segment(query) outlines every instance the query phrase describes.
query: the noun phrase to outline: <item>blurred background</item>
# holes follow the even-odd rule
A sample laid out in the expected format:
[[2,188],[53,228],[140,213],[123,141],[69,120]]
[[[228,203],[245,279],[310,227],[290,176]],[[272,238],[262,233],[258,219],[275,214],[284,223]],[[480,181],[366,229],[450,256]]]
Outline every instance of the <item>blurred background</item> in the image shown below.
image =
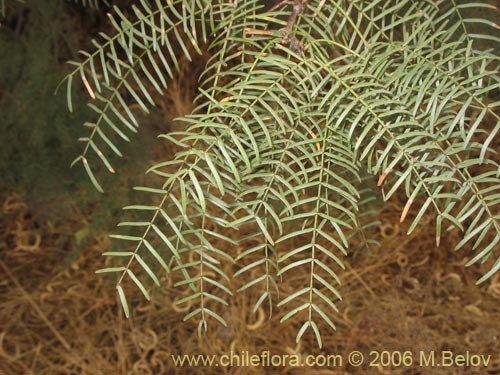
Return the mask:
[[[374,236],[382,245],[346,259],[347,269],[342,278],[340,313],[332,316],[338,330],[328,335],[328,328],[323,326],[324,348],[320,352],[313,337],[306,336],[300,346],[295,344],[296,325],[289,322],[281,326],[277,314],[268,319],[259,311],[255,316],[251,311],[254,301],[251,293],[236,295],[227,311],[228,329],[214,328],[208,335],[198,338],[195,323],[181,323],[184,313],[174,303],[180,297],[168,282],[162,290],[156,292],[150,305],[134,287],[127,292],[135,307],[131,319],[124,318],[116,296],[113,278],[95,275],[95,270],[103,266],[102,252],[109,249],[108,234],[118,222],[122,207],[135,200],[131,187],[145,182],[144,171],[156,160],[163,160],[174,152],[156,139],[158,133],[169,131],[174,117],[189,112],[196,90],[196,78],[206,61],[184,62],[179,76],[162,102],[148,117],[140,118],[141,130],[130,145],[123,146],[124,158],[114,161],[118,174],[99,174],[106,191],[103,195],[95,191],[83,169],[68,167],[80,151],[77,139],[85,134],[82,125],[88,118],[83,91],[73,93],[76,111],[68,113],[64,86],[55,94],[57,86],[69,70],[66,61],[78,59],[77,51],[92,49],[91,38],[102,32],[111,32],[106,15],[111,9],[101,3],[100,9],[65,0],[34,1],[7,2],[6,13],[0,22],[0,374],[189,374],[194,373],[279,374],[500,374],[500,274],[478,287],[474,282],[488,269],[477,266],[466,269],[467,251],[454,252],[452,248],[461,234],[453,232],[435,249],[433,218],[429,216],[411,236],[406,236],[408,223],[399,226],[398,219],[406,200],[395,198],[386,205],[377,206],[380,224],[374,230]],[[230,368],[174,367],[170,354],[224,354],[230,351],[259,354],[267,350],[274,354],[346,354],[350,351],[432,351],[450,350],[456,353],[494,354],[488,368],[392,368],[353,368],[346,363],[336,368],[286,368],[260,367]],[[300,274],[282,286],[284,290],[293,290],[305,282]],[[113,3],[126,6],[132,1],[120,0]]]

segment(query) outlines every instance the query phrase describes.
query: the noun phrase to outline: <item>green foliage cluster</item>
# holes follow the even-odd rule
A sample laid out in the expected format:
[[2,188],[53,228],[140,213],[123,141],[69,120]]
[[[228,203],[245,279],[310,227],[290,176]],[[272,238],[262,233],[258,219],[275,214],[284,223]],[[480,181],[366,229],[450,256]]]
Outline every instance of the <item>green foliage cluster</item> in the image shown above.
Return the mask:
[[[74,162],[83,166],[96,188],[103,190],[93,170],[99,162],[114,173],[111,156],[123,156],[121,142],[140,129],[135,106],[147,114],[168,88],[168,80],[176,75],[180,53],[193,60],[207,48],[211,54],[201,78],[196,110],[181,119],[189,125],[182,131],[159,135],[180,149],[173,159],[157,163],[148,170],[162,179],[161,185],[135,188],[157,198],[154,204],[136,204],[124,208],[138,213],[139,219],[119,224],[128,231],[112,236],[131,247],[104,253],[116,259],[119,265],[98,271],[119,274],[117,289],[126,315],[130,311],[122,283],[129,279],[150,299],[147,278],[160,285],[158,265],[168,274],[176,272],[183,276],[176,286],[188,289],[187,296],[177,302],[193,304],[185,319],[197,319],[200,333],[212,319],[226,325],[222,312],[242,275],[246,276],[237,293],[253,288],[260,293],[253,310],[266,304],[271,311],[278,306],[283,322],[293,318],[303,322],[296,339],[311,329],[321,347],[320,319],[335,329],[331,314],[341,296],[338,290],[351,236],[361,235],[371,242],[368,229],[374,222],[365,216],[376,193],[369,181],[377,181],[386,201],[396,194],[406,194],[407,202],[400,220],[410,220],[409,234],[414,230],[425,213],[434,213],[437,245],[446,230],[460,229],[464,236],[457,249],[465,247],[476,251],[468,265],[492,259],[492,267],[478,282],[486,280],[500,268],[500,168],[494,147],[500,127],[499,102],[487,98],[499,87],[499,57],[495,50],[482,48],[482,40],[498,47],[497,26],[492,20],[499,13],[497,7],[489,3],[440,0],[372,0],[290,1],[271,9],[257,1],[143,0],[124,11],[116,7],[110,19],[115,31],[93,40],[93,52],[81,52],[82,58],[66,78],[69,109],[73,109],[74,82],[91,97],[92,120],[86,123],[88,134],[83,140],[83,151]],[[309,282],[289,295],[278,295],[278,283],[299,272],[309,274]],[[485,9],[492,18],[466,17],[469,8]],[[230,250],[248,243],[254,244],[237,254]],[[476,24],[487,29],[484,33],[472,31]],[[233,264],[234,274],[227,274],[227,263]]]

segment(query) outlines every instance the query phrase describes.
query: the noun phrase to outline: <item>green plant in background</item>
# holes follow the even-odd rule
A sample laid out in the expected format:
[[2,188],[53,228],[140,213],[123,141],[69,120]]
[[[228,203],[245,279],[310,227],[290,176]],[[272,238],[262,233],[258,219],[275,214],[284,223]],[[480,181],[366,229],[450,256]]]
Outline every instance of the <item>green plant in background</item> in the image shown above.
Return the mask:
[[[471,247],[475,252],[468,265],[491,260],[491,267],[478,282],[484,282],[500,268],[500,169],[495,150],[500,123],[497,102],[489,98],[500,86],[498,49],[483,49],[483,40],[496,47],[500,40],[494,35],[499,26],[485,17],[467,17],[471,7],[498,16],[497,6],[483,2],[419,0],[383,0],[281,1],[275,7],[258,1],[154,1],[142,0],[126,10],[115,9],[110,19],[115,31],[93,40],[94,51],[82,53],[83,59],[66,78],[69,109],[73,107],[72,94],[77,80],[88,94],[93,115],[76,164],[81,164],[98,190],[103,190],[93,170],[100,164],[113,173],[112,155],[122,156],[120,143],[138,131],[137,107],[147,114],[168,88],[168,80],[176,75],[180,54],[195,60],[207,47],[210,56],[200,80],[196,110],[181,119],[187,124],[185,130],[159,136],[179,149],[174,158],[157,163],[148,170],[163,180],[160,186],[135,188],[152,196],[152,203],[128,206],[139,218],[119,224],[129,230],[113,236],[130,247],[104,253],[116,259],[119,265],[98,271],[119,273],[117,288],[126,316],[130,313],[122,283],[131,279],[149,300],[147,277],[160,286],[159,264],[166,273],[178,272],[182,280],[175,285],[188,289],[189,295],[177,302],[193,304],[185,319],[197,319],[200,333],[211,318],[226,326],[222,311],[234,291],[231,285],[244,275],[246,280],[237,292],[254,289],[261,293],[254,306],[279,307],[282,322],[293,319],[303,322],[296,339],[312,329],[320,347],[322,343],[317,321],[324,320],[334,329],[331,314],[341,296],[337,290],[351,236],[362,236],[366,243],[373,242],[369,228],[374,219],[365,219],[377,191],[376,180],[386,201],[397,193],[406,195],[407,202],[399,220],[412,220],[408,233],[413,231],[425,213],[434,213],[437,247],[444,231],[458,228],[464,235],[457,248]],[[278,281],[299,272],[307,274],[309,281],[290,295],[277,295]],[[252,243],[237,254],[232,248]],[[234,274],[228,275],[226,264],[233,264]],[[486,32],[477,32],[476,26],[486,27]]]
[[[102,4],[108,5],[109,7],[109,2],[106,0],[69,0],[67,1],[72,1],[76,3],[80,2],[83,6],[88,6],[92,8],[98,8]],[[10,0],[0,0],[0,16],[5,16],[7,12],[6,13],[7,4]],[[24,3],[24,1],[22,0],[13,0],[11,1],[16,1],[20,3]]]
[[[70,57],[69,51],[77,42],[70,33],[63,39],[64,30],[70,26],[70,16],[55,17],[62,14],[63,5],[60,1],[42,5],[32,5],[10,2],[8,11],[0,29],[0,47],[2,51],[0,58],[0,110],[2,114],[0,136],[4,141],[0,153],[1,188],[30,196],[38,204],[63,196],[65,191],[74,190],[77,185],[78,175],[64,167],[64,160],[70,156],[74,149],[71,145],[78,132],[71,125],[72,121],[82,121],[88,114],[83,113],[78,117],[60,111],[61,105],[65,106],[65,96],[53,97],[54,90],[60,80],[61,70],[61,62]],[[75,98],[77,103],[84,103],[82,94]],[[44,209],[46,216],[52,216]]]
[[[1,118],[0,137],[3,141],[0,150],[0,187],[3,197],[14,192],[22,196],[25,203],[29,204],[31,217],[44,238],[54,238],[52,228],[62,231],[52,249],[46,253],[59,267],[65,267],[78,257],[95,234],[111,230],[110,216],[119,214],[120,207],[134,197],[128,188],[131,176],[137,181],[137,175],[146,168],[149,157],[135,148],[124,149],[127,154],[127,173],[120,174],[117,184],[124,187],[120,193],[104,197],[94,190],[86,188],[89,182],[85,175],[68,168],[68,161],[75,156],[74,139],[81,135],[81,129],[72,125],[76,122],[83,122],[90,115],[87,110],[72,114],[60,109],[66,106],[66,95],[62,92],[57,96],[53,95],[65,66],[65,61],[73,57],[82,37],[75,29],[75,24],[85,29],[86,14],[99,15],[80,6],[75,6],[65,0],[46,2],[32,1],[28,2],[8,1],[6,16],[0,18],[0,109]],[[154,140],[150,133],[143,132],[139,140],[145,145]],[[82,107],[85,103],[84,92],[74,96],[75,104]],[[76,234],[67,228],[69,223],[73,229],[78,228]],[[93,216],[90,222],[84,219],[89,215]]]

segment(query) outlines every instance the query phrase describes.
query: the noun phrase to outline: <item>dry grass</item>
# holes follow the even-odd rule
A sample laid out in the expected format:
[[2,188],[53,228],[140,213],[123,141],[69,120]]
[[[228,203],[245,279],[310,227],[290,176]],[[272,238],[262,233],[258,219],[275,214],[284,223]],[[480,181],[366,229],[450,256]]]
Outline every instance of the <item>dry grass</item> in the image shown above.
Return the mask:
[[[221,354],[245,350],[257,354],[269,350],[272,354],[299,353],[303,355],[319,352],[312,337],[307,335],[299,346],[293,345],[297,326],[290,323],[279,325],[279,312],[269,319],[249,313],[255,297],[251,292],[236,295],[225,314],[230,327],[222,329],[217,327],[208,335],[198,339],[195,323],[182,323],[183,312],[173,305],[179,295],[167,281],[165,290],[156,293],[153,304],[148,304],[134,287],[128,290],[129,299],[134,302],[134,314],[128,321],[122,317],[111,279],[94,274],[94,270],[102,266],[101,252],[109,246],[106,236],[97,236],[86,252],[67,269],[60,269],[61,259],[53,256],[58,234],[73,228],[36,228],[30,217],[30,209],[19,196],[11,195],[1,201],[2,216],[0,230],[0,374],[51,374],[156,374],[215,373],[248,374],[274,373],[289,374],[299,373],[297,368],[250,367],[232,368],[202,368],[174,367],[170,354]],[[464,268],[466,251],[452,253],[450,243],[444,242],[439,249],[434,248],[433,225],[420,225],[420,231],[408,237],[405,229],[394,224],[403,206],[396,202],[388,206],[380,215],[382,223],[378,235],[382,244],[373,258],[365,252],[356,258],[348,258],[341,291],[345,301],[339,304],[340,314],[334,315],[337,332],[324,335],[325,345],[322,353],[337,353],[346,356],[350,350],[359,350],[367,354],[370,350],[409,351],[451,350],[456,353],[494,354],[488,369],[449,368],[440,372],[430,368],[371,368],[368,373],[415,374],[500,374],[500,275],[477,287],[475,281],[485,269],[480,267]],[[353,368],[345,363],[342,367],[333,369],[301,368],[300,373],[318,374],[367,374],[368,367]],[[283,285],[283,291],[292,290],[305,282],[305,276],[297,275]],[[327,326],[320,328],[327,333]]]

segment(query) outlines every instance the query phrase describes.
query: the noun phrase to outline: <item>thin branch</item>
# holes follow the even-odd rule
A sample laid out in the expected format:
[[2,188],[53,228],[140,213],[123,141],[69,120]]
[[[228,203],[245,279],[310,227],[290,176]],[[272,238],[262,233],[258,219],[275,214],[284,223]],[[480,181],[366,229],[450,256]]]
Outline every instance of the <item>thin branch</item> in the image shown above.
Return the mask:
[[269,9],[269,12],[272,12],[278,9],[290,1],[288,0],[283,0],[279,2]]
[[295,24],[298,15],[305,9],[307,1],[305,0],[295,0],[293,5],[292,12],[289,17],[286,27],[280,30],[281,35],[284,43],[288,43],[292,49],[297,52],[301,52],[302,48],[300,41],[297,39],[295,35],[291,34],[293,27]]
[[291,15],[290,16],[288,20],[287,25],[285,28],[281,30],[283,36],[284,34],[285,36],[291,32],[294,25],[297,17],[299,13],[303,11],[305,9],[306,1],[304,0],[295,0]]

